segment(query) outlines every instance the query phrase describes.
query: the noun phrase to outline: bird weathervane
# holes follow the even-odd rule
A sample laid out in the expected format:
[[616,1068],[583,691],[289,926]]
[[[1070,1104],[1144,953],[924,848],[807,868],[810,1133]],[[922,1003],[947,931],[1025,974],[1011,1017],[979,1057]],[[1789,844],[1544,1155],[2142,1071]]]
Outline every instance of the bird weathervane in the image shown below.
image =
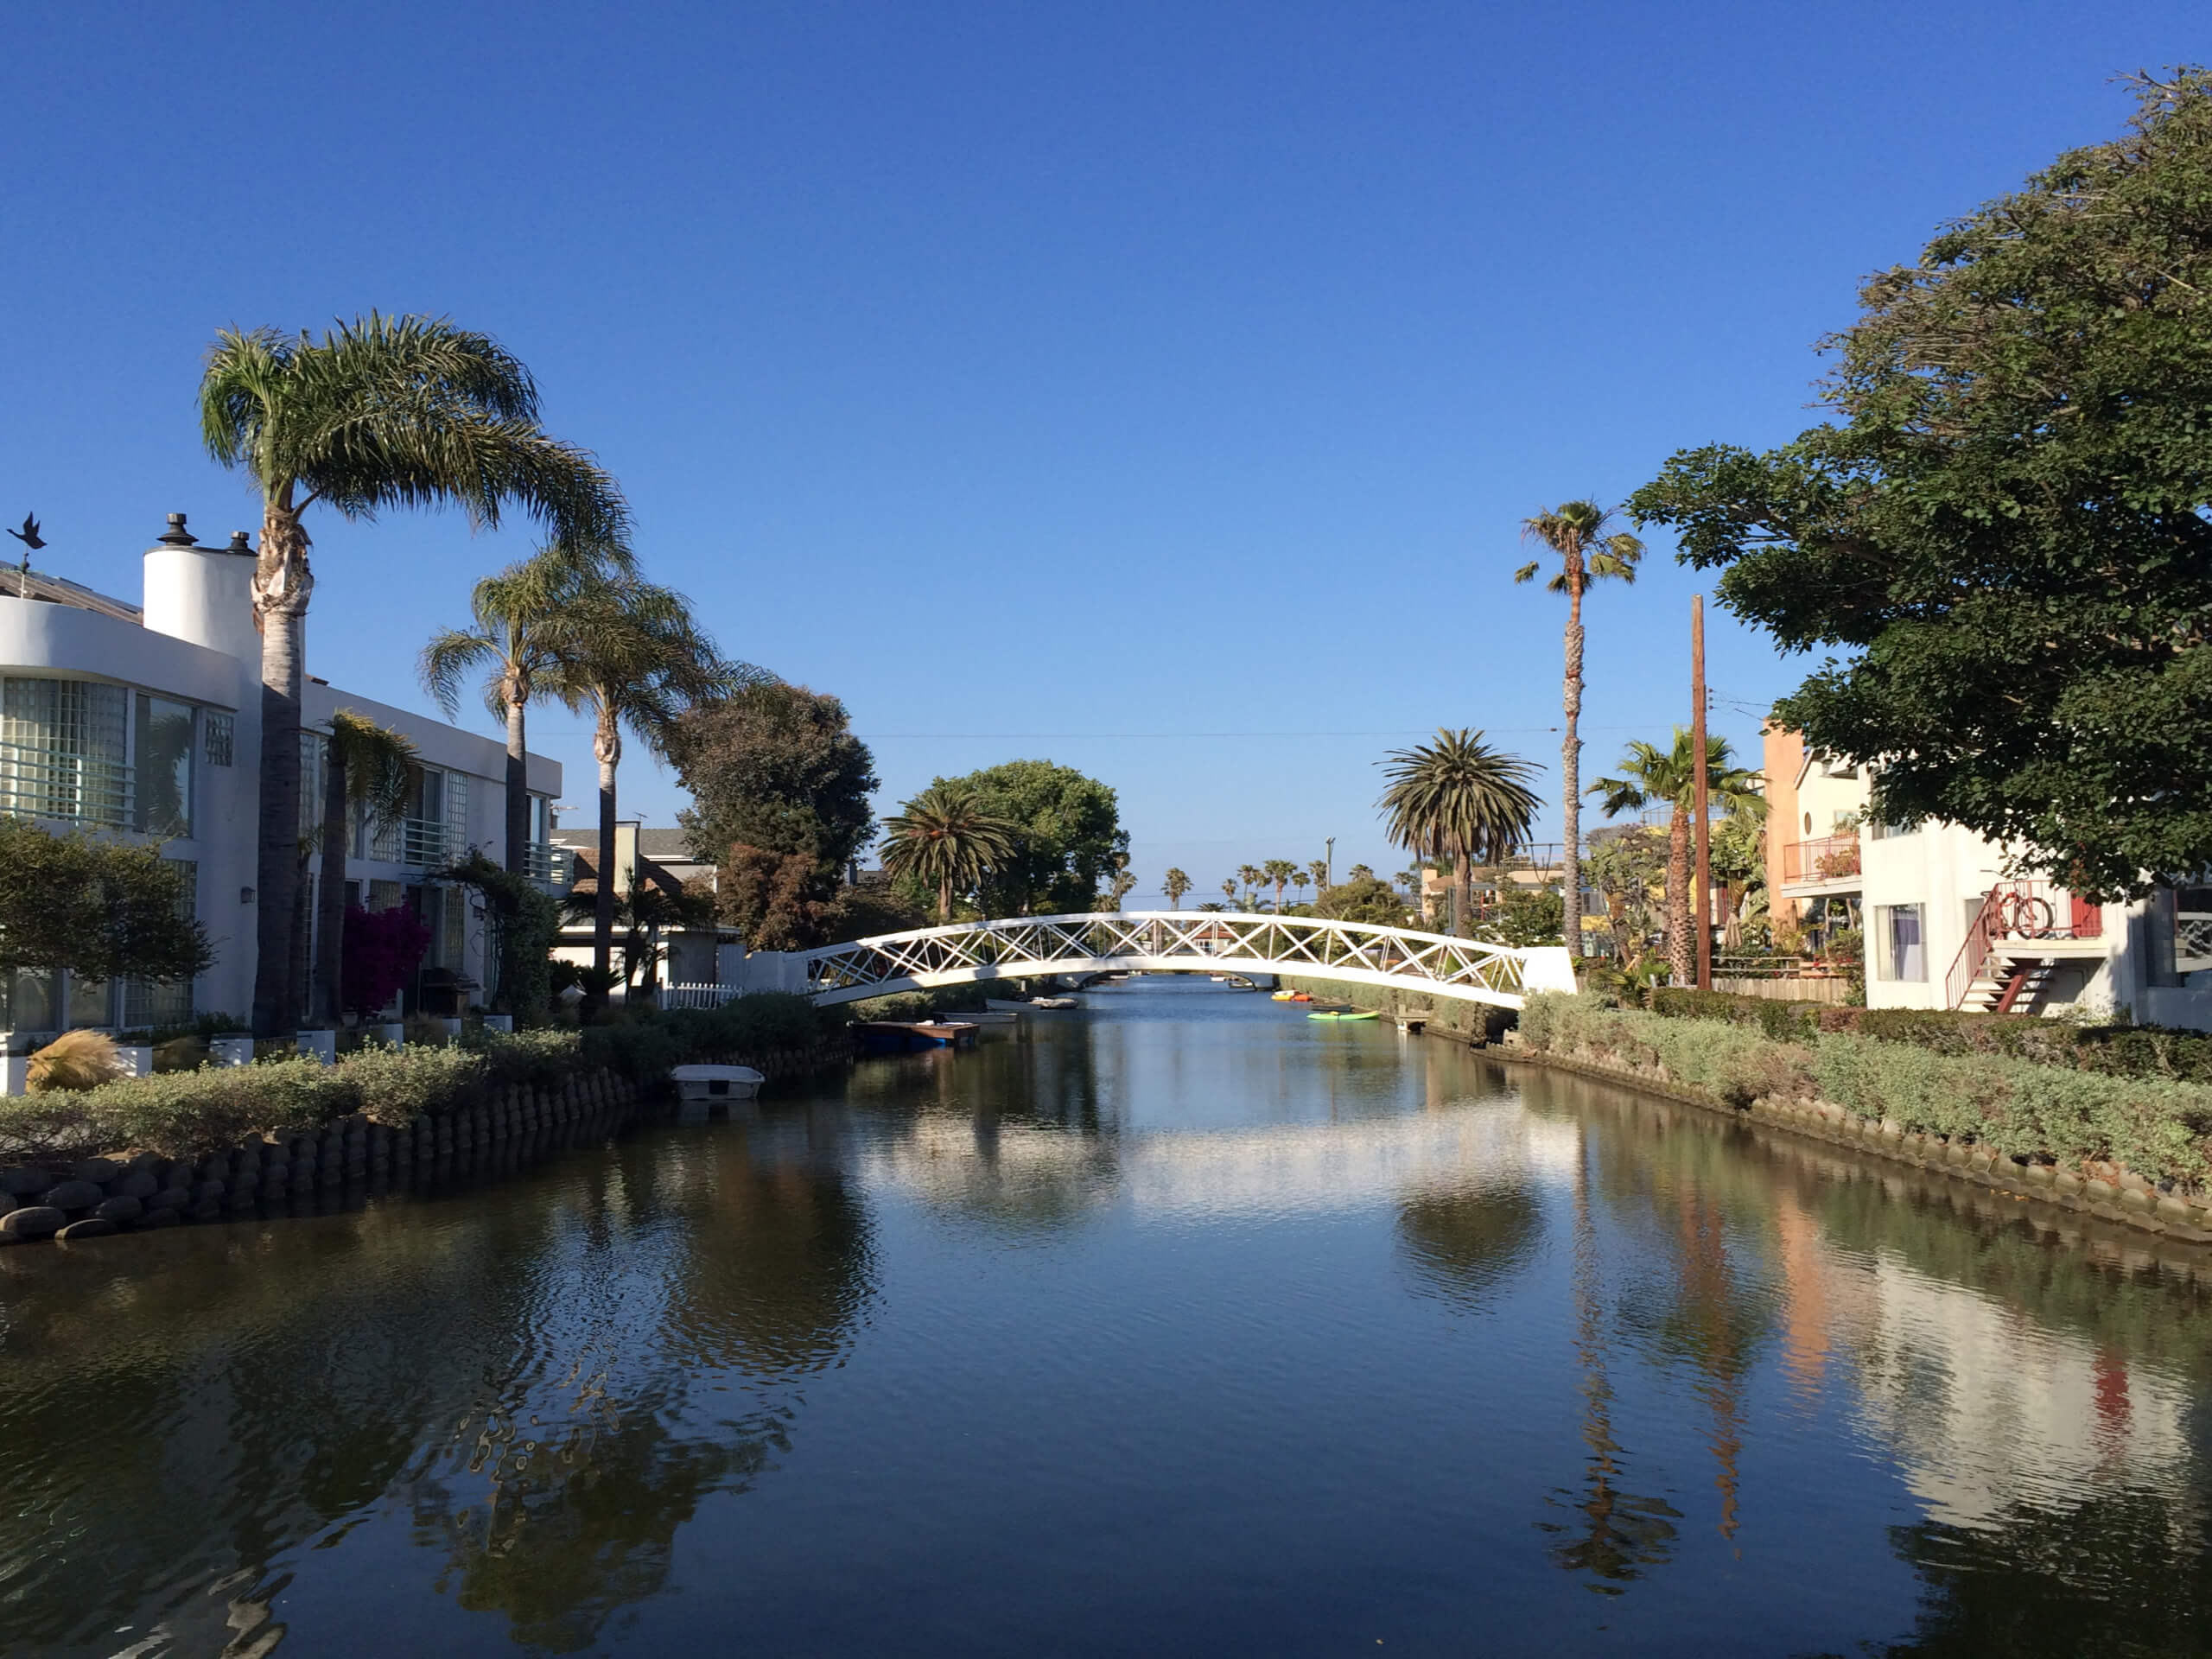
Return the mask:
[[47,546],[40,533],[40,525],[34,514],[27,514],[21,529],[8,529],[7,533],[22,543],[24,549],[21,568],[22,573],[27,576],[30,568],[30,554]]

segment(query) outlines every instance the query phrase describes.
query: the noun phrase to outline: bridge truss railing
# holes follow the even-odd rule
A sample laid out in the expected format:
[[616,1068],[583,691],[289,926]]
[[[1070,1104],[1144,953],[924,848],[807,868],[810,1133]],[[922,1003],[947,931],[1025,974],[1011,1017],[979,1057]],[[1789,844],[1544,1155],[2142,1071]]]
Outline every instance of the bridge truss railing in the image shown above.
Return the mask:
[[[1563,949],[1548,953],[1384,926],[1314,918],[1201,912],[1096,912],[971,923],[870,938],[802,954],[801,988],[828,1001],[843,1001],[899,988],[1042,974],[1131,968],[1187,970],[1228,965],[1423,989],[1434,995],[1518,1007],[1529,989],[1573,988],[1572,970]],[[1544,967],[1531,984],[1529,963],[1540,958]]]

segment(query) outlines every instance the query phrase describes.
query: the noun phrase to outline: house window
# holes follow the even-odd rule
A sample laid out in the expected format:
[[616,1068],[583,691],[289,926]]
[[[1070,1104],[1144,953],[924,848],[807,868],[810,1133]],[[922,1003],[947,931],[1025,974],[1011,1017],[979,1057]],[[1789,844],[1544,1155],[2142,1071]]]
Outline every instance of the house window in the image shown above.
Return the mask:
[[194,710],[190,706],[141,692],[136,697],[137,745],[134,827],[142,832],[162,836],[189,837],[193,833]]
[[2212,887],[2185,887],[2175,890],[2173,931],[2174,957],[2173,971],[2180,975],[2212,969]]
[[126,693],[123,687],[99,682],[9,677],[0,689],[0,811],[123,827],[130,821],[130,774],[126,754]]
[[1881,907],[1879,977],[1888,981],[1921,982],[1927,979],[1923,918],[1923,906],[1914,904]]
[[0,979],[0,1004],[4,1004],[5,1024],[9,1029],[18,1032],[54,1031],[59,1024],[53,974],[44,970],[18,969],[10,978]]
[[229,767],[233,764],[234,717],[232,714],[207,710],[202,716],[202,750],[207,764],[214,766]]

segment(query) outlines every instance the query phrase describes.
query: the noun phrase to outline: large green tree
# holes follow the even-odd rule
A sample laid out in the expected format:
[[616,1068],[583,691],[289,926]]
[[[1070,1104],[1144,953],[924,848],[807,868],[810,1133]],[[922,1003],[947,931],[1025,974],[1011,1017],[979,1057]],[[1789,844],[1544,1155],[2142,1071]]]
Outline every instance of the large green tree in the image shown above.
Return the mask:
[[992,872],[980,890],[987,912],[995,915],[1044,915],[1090,911],[1101,887],[1116,874],[1115,855],[1127,854],[1129,836],[1119,825],[1117,797],[1112,788],[1075,770],[1045,760],[1015,760],[951,779],[934,779],[932,787],[963,786],[973,793],[984,810],[1016,826],[1019,842],[1013,856]]
[[1468,936],[1473,863],[1478,857],[1500,861],[1527,840],[1540,800],[1527,783],[1534,766],[1484,742],[1481,731],[1440,729],[1433,741],[1392,753],[1383,763],[1387,785],[1379,804],[1386,813],[1386,830],[1393,843],[1424,856],[1449,859],[1452,873],[1449,925],[1455,937]]
[[848,712],[837,698],[779,681],[750,686],[682,717],[671,736],[670,753],[694,805],[679,815],[695,854],[721,868],[719,898],[723,918],[741,930],[752,948],[796,949],[828,942],[844,872],[876,830],[869,797],[879,783],[869,749],[851,731]]
[[494,527],[512,506],[579,544],[620,543],[628,531],[628,513],[613,480],[587,452],[551,437],[539,425],[537,390],[527,370],[493,340],[440,319],[370,315],[316,337],[265,329],[223,331],[208,353],[200,393],[201,435],[216,460],[246,472],[263,502],[263,531],[251,592],[263,648],[254,1028],[259,1033],[283,1032],[297,1023],[300,984],[295,975],[304,623],[314,584],[305,514],[316,504],[357,520],[397,506],[459,505],[478,526]]
[[[1564,639],[1563,734],[1561,753],[1562,804],[1562,878],[1564,937],[1577,957],[1581,951],[1579,717],[1584,685],[1585,632],[1582,618],[1584,598],[1591,582],[1607,577],[1632,583],[1643,550],[1642,543],[1628,532],[1608,528],[1613,521],[1608,510],[1585,499],[1542,511],[1523,522],[1522,537],[1542,543],[1558,559],[1559,566],[1547,583],[1547,591],[1564,594],[1569,605]],[[1522,566],[1515,574],[1516,583],[1533,580],[1539,573],[1541,560]]]
[[1719,571],[1719,602],[1793,650],[1834,653],[1777,712],[1815,748],[1876,766],[1872,810],[1891,824],[1946,819],[2026,849],[2028,861],[2086,894],[2107,898],[2199,877],[2212,860],[2212,78],[2193,69],[2166,81],[2138,81],[2139,109],[2117,140],[2078,149],[1943,231],[1918,258],[1866,280],[1858,321],[1826,343],[1835,365],[1822,390],[1834,418],[1764,455],[1722,444],[1679,454],[1628,505],[1639,522],[1674,526],[1686,562]]
[[[127,844],[78,834],[56,836],[21,817],[0,816],[0,985],[11,982],[18,970],[48,973],[57,994],[64,969],[98,981],[137,980],[166,985],[190,979],[210,966],[213,957],[205,931],[194,916],[193,896],[185,870],[176,862],[162,858],[159,846]],[[12,1016],[28,1029],[37,1017],[16,1008]]]
[[[1588,792],[1600,796],[1607,817],[1664,805],[1669,813],[1666,893],[1670,972],[1676,985],[1693,984],[1694,957],[1690,868],[1698,761],[1694,735],[1689,728],[1677,727],[1670,747],[1663,749],[1638,739],[1624,750],[1618,777],[1598,779]],[[1757,773],[1732,766],[1733,753],[1726,738],[1707,735],[1705,757],[1707,802],[1732,817],[1762,819],[1767,808]]]

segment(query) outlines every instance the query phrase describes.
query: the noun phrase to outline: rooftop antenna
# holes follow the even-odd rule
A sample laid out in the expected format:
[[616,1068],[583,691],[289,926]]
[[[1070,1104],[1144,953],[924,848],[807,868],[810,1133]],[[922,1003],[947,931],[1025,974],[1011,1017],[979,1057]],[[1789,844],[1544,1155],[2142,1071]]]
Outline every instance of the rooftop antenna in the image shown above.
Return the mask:
[[27,578],[30,569],[30,554],[48,545],[40,534],[40,525],[34,514],[27,513],[21,530],[9,529],[6,532],[23,543],[24,550],[20,568],[22,575]]

